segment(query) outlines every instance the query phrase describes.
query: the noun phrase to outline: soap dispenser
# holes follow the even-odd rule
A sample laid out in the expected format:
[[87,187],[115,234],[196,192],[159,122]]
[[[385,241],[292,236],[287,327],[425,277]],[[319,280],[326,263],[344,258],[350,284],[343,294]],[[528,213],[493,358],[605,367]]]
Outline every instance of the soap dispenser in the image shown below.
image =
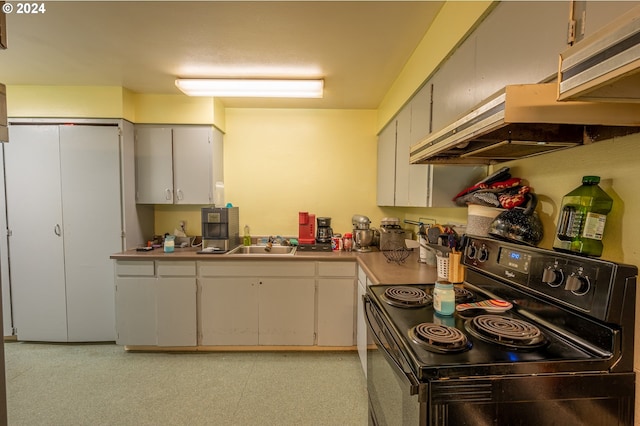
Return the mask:
[[243,245],[246,246],[250,246],[251,244],[250,229],[248,225],[245,225],[244,228]]

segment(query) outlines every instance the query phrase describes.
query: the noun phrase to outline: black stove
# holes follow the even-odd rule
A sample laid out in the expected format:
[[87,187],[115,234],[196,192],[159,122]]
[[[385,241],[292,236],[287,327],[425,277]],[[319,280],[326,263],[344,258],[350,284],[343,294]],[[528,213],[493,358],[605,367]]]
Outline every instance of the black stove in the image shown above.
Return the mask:
[[[465,242],[464,263],[467,268],[465,282],[455,286],[457,304],[495,299],[511,303],[512,308],[500,314],[472,308],[446,317],[435,313],[432,304],[434,284],[374,285],[368,287],[364,302],[369,328],[377,347],[377,351],[369,351],[368,374],[371,421],[375,424],[481,425],[609,424],[632,425],[635,388],[633,367],[636,267],[508,243],[488,238],[471,237]],[[389,391],[390,373],[382,373],[390,367],[405,389],[402,410],[390,409],[382,396]],[[416,402],[415,422],[405,400],[411,396]],[[397,421],[395,413],[402,412],[403,421]],[[556,417],[541,413],[548,410]],[[397,395],[387,399],[399,401]],[[515,416],[507,423],[507,415]]]

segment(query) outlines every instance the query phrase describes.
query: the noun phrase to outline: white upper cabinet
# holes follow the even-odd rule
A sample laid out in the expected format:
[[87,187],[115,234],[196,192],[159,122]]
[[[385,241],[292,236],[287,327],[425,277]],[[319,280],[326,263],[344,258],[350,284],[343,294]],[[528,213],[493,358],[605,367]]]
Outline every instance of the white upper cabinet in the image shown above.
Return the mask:
[[377,205],[382,206],[419,207],[456,207],[452,199],[460,190],[474,184],[485,176],[487,169],[483,166],[410,165],[410,147],[429,134],[432,111],[432,86],[429,81],[379,134],[378,142]]
[[172,143],[172,130],[168,128],[136,128],[135,135],[136,181],[136,202],[142,204],[173,204],[173,166]]
[[222,181],[222,135],[218,130],[208,126],[178,126],[170,127],[148,126],[136,126],[136,200],[138,204],[211,204],[214,200],[214,184]]

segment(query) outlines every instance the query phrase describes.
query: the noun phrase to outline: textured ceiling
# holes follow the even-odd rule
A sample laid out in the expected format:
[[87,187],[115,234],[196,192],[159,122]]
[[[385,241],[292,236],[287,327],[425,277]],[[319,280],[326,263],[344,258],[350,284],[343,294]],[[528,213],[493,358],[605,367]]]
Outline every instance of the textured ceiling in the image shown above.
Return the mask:
[[325,78],[325,95],[323,99],[288,100],[240,99],[222,99],[227,107],[376,108],[435,17],[443,3],[434,1],[296,1],[274,2],[268,1],[194,2],[176,1],[106,2],[84,1],[46,1],[46,12],[37,14],[19,14],[15,11],[7,15],[8,50],[0,51],[0,82],[10,85],[67,85],[122,86],[139,93],[178,94],[173,81],[178,77],[318,77]]

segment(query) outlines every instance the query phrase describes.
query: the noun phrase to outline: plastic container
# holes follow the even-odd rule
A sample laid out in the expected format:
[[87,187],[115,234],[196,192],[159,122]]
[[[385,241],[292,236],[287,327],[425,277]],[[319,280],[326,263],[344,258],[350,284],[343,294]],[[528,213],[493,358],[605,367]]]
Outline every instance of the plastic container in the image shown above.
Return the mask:
[[174,236],[169,235],[164,238],[164,252],[169,253],[174,252],[175,246],[175,236]]
[[250,227],[247,225],[244,226],[243,245],[246,246],[251,246]]
[[448,280],[449,276],[449,257],[443,256],[438,256],[440,255],[436,256],[437,260],[437,273],[438,279]]
[[453,315],[455,308],[455,293],[453,284],[448,281],[436,281],[433,296],[433,306],[437,314],[447,316]]
[[611,210],[614,201],[599,187],[600,177],[596,176],[583,176],[582,185],[567,194],[563,198],[557,225],[556,233],[553,246],[555,250],[592,256],[601,256],[603,248],[602,240],[606,223],[607,215]]
[[343,248],[343,244],[342,235],[340,234],[333,234],[331,241],[331,247],[332,251],[341,251]]
[[344,251],[348,251],[348,252],[352,251],[353,247],[353,242],[352,233],[345,233],[344,237],[343,238],[343,247]]

